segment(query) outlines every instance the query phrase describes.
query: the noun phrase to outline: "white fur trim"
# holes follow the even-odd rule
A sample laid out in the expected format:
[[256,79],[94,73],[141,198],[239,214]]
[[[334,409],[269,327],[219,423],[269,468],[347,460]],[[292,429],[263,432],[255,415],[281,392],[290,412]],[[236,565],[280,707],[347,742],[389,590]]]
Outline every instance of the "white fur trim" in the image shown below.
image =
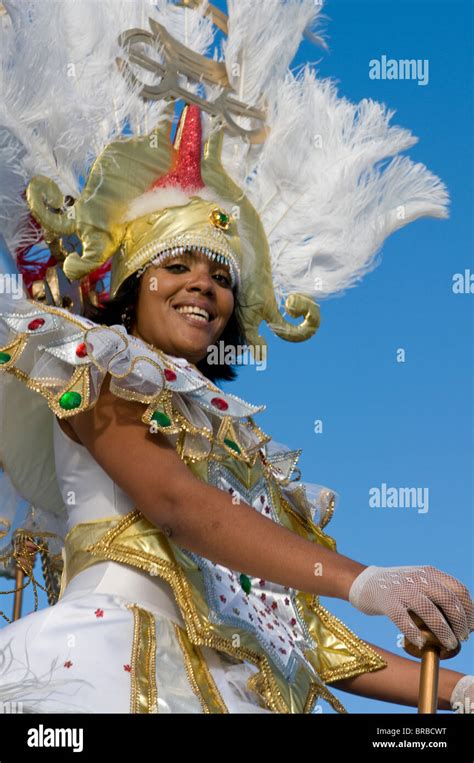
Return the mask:
[[127,210],[122,218],[121,222],[128,222],[146,215],[169,207],[180,206],[187,204],[192,196],[197,196],[208,201],[215,201],[218,206],[221,206],[229,212],[225,205],[221,200],[217,198],[216,193],[208,187],[192,190],[184,190],[176,186],[169,186],[146,192],[135,199],[129,204]]

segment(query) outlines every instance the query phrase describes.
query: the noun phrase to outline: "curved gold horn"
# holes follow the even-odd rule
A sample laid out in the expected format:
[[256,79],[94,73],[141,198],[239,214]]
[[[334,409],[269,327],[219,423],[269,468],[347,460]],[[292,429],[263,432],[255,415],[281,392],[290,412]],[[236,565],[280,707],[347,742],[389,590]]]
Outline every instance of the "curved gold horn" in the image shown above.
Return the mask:
[[304,320],[299,324],[293,324],[286,322],[279,311],[274,311],[272,316],[265,317],[266,321],[273,332],[281,338],[288,341],[297,342],[304,341],[308,339],[316,332],[320,325],[320,313],[318,305],[308,296],[296,292],[291,294],[286,298],[285,305],[285,310],[292,317],[296,318],[304,316]]
[[29,183],[26,190],[26,198],[33,216],[48,234],[58,237],[75,233],[75,217],[73,205],[65,210],[66,199],[57,184],[52,180],[44,176],[34,176]]

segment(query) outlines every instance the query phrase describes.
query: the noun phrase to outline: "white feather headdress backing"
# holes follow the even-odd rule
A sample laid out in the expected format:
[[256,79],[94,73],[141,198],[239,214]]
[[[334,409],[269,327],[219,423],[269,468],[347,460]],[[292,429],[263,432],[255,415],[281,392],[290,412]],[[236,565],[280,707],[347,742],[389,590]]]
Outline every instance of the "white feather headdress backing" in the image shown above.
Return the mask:
[[[171,0],[60,0],[3,0],[8,14],[0,25],[0,144],[3,152],[0,167],[0,230],[13,254],[39,241],[42,233],[31,224],[23,192],[26,184],[35,174],[52,178],[64,196],[79,197],[92,164],[113,139],[147,136],[167,118],[167,101],[144,99],[140,94],[142,85],[119,71],[116,61],[127,57],[118,37],[128,29],[150,30],[149,19],[159,22],[173,38],[193,52],[224,65],[229,85],[238,101],[265,113],[266,139],[257,144],[225,129],[220,149],[223,168],[256,210],[267,240],[275,297],[279,303],[295,291],[316,301],[353,286],[376,264],[376,256],[388,235],[420,216],[447,217],[448,195],[444,184],[424,166],[399,155],[418,140],[407,130],[390,124],[394,113],[381,104],[368,99],[355,104],[339,96],[331,79],[319,80],[313,67],[308,64],[297,74],[289,68],[303,36],[317,32],[321,7],[312,0],[228,0],[227,36],[217,35],[209,3],[187,0],[182,7]],[[213,102],[227,90],[222,83],[192,81],[180,72],[178,84],[192,94]],[[172,198],[158,194],[128,205],[128,219],[161,207]],[[202,123],[205,140],[222,128],[222,120],[203,109]],[[231,115],[240,128],[256,129],[258,119]],[[141,69],[140,82],[156,86],[156,75]],[[240,224],[242,238],[252,239],[252,230]],[[157,46],[156,61],[163,61],[162,52]]]

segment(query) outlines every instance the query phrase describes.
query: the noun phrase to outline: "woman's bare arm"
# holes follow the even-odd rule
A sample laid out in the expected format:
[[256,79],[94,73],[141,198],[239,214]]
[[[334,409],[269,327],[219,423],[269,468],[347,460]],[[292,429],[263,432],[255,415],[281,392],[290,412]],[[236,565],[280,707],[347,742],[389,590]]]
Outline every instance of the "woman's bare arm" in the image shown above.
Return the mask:
[[300,590],[347,600],[352,581],[366,566],[303,538],[261,515],[246,503],[234,504],[229,494],[196,478],[162,434],[152,432],[140,421],[145,407],[138,402],[122,400],[109,391],[107,375],[96,405],[91,409],[68,419],[79,439],[99,464],[130,498],[140,512],[159,528],[165,531],[177,545],[229,568]]

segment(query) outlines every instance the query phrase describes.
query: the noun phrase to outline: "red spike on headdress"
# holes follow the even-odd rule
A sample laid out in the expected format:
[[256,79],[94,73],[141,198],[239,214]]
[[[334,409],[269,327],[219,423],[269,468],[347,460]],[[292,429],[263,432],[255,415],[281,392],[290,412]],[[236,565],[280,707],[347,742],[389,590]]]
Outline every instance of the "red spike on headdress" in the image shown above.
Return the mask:
[[197,105],[189,104],[184,107],[179,121],[175,138],[174,145],[177,149],[173,169],[153,183],[149,190],[153,190],[160,187],[177,186],[185,190],[202,189],[204,185],[201,174],[202,131],[201,118],[201,110]]

